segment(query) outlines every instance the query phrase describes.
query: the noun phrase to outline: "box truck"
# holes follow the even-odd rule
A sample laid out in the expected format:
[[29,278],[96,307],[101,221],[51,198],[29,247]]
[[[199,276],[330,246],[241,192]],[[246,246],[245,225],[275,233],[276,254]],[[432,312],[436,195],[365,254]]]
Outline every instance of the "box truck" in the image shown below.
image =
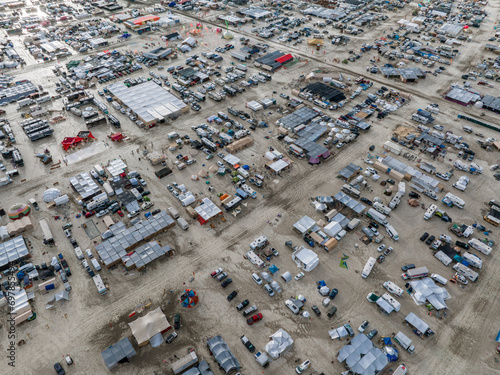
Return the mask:
[[184,230],[187,230],[189,228],[189,224],[188,223],[184,218],[180,217],[177,220],[178,225]]
[[418,267],[413,269],[407,270],[407,272],[402,274],[402,278],[406,280],[410,279],[414,279],[426,277],[429,275],[429,270],[425,267]]
[[175,208],[171,207],[167,208],[167,211],[172,218],[177,219],[179,218],[179,214],[178,212]]
[[394,339],[397,343],[410,353],[414,353],[415,348],[412,344],[412,340],[405,335],[405,334],[400,331],[395,335]]

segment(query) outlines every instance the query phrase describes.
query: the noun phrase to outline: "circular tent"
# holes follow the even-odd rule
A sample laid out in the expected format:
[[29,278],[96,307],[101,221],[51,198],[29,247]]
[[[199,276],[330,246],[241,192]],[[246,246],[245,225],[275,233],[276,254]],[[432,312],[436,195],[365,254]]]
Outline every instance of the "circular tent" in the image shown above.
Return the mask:
[[59,189],[53,188],[48,188],[43,194],[43,198],[42,198],[45,203],[50,203],[54,201],[54,199],[55,199],[61,196],[61,193]]
[[198,296],[197,296],[195,291],[190,289],[186,289],[181,295],[180,300],[180,302],[183,307],[190,308],[194,307],[198,302]]
[[17,203],[10,207],[8,211],[8,215],[11,220],[16,220],[28,215],[29,214],[31,209],[29,205],[24,203]]

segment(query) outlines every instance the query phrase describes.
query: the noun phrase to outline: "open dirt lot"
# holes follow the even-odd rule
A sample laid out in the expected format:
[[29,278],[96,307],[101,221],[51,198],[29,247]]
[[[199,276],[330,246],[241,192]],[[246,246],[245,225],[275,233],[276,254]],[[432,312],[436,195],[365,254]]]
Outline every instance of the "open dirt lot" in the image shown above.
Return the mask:
[[[31,240],[33,263],[40,264],[62,252],[72,270],[70,300],[51,310],[44,310],[49,297],[36,291],[33,305],[38,317],[17,327],[16,340],[25,339],[26,344],[16,348],[16,368],[8,368],[4,357],[1,374],[54,374],[53,364],[69,353],[76,363],[67,372],[71,374],[107,374],[100,352],[123,337],[131,337],[128,315],[137,305],[151,303],[151,309],[161,306],[172,325],[174,313],[182,313],[182,326],[175,341],[156,348],[148,346],[137,349],[137,356],[114,372],[122,374],[170,373],[171,359],[185,355],[190,347],[212,365],[213,373],[222,374],[205,346],[206,338],[221,334],[242,365],[242,374],[292,374],[298,360],[311,359],[310,373],[340,374],[344,368],[334,358],[345,342],[331,340],[327,331],[349,321],[355,330],[364,319],[384,337],[401,330],[414,340],[416,351],[412,356],[400,349],[400,361],[389,366],[392,370],[404,362],[413,374],[500,374],[494,346],[499,320],[498,283],[500,262],[494,250],[485,263],[478,281],[465,286],[449,283],[446,287],[451,296],[446,317],[441,319],[405,294],[401,299],[401,311],[386,317],[364,298],[369,292],[382,293],[384,281],[391,280],[402,286],[401,266],[411,262],[451,279],[454,272],[436,260],[430,251],[419,239],[422,233],[449,234],[449,225],[436,218],[424,222],[422,207],[412,208],[404,201],[391,215],[391,222],[399,233],[400,241],[384,240],[395,249],[383,264],[377,264],[368,279],[362,279],[360,275],[368,256],[378,256],[375,244],[363,245],[359,228],[346,236],[331,253],[314,247],[320,259],[319,267],[299,281],[281,282],[283,293],[272,298],[249,278],[256,268],[243,257],[256,237],[265,235],[280,253],[265,264],[275,264],[280,270],[278,274],[289,271],[294,275],[300,272],[284,244],[289,239],[296,245],[306,245],[291,226],[305,214],[317,220],[324,218],[310,204],[310,197],[335,195],[344,183],[337,176],[339,171],[351,162],[362,166],[370,145],[376,145],[373,155],[383,155],[382,145],[399,125],[415,126],[410,119],[412,113],[432,102],[439,103],[441,111],[436,121],[474,145],[476,137],[462,131],[462,125],[471,125],[457,119],[457,113],[480,114],[477,108],[463,108],[442,99],[441,94],[468,67],[480,61],[483,45],[469,42],[461,48],[461,57],[442,74],[411,85],[387,80],[379,75],[367,77],[377,83],[347,106],[360,102],[383,85],[412,94],[412,101],[383,120],[374,120],[371,129],[316,167],[296,158],[290,171],[278,176],[266,175],[265,186],[257,191],[258,198],[246,200],[240,215],[225,214],[226,222],[216,221],[213,228],[189,219],[190,227],[186,233],[176,226],[156,239],[175,248],[175,255],[155,262],[144,271],[129,271],[120,266],[112,270],[102,269],[101,274],[110,291],[102,297],[75,257],[72,247],[60,227],[67,221],[73,222],[73,234],[82,249],[93,248],[94,243],[80,226],[88,219],[75,218],[78,208],[68,178],[118,157],[126,161],[130,171],[138,170],[147,182],[155,210],[173,206],[187,219],[187,212],[167,189],[166,184],[182,183],[200,198],[207,196],[218,202],[217,193],[234,192],[229,177],[209,176],[211,192],[204,180],[193,181],[190,176],[216,163],[219,157],[207,161],[202,151],[195,155],[196,163],[161,180],[154,176],[155,168],[142,157],[142,150],[164,151],[171,167],[179,151],[171,153],[166,133],[174,131],[196,137],[190,126],[205,123],[207,117],[230,106],[243,110],[245,102],[273,96],[282,108],[287,102],[272,92],[290,94],[291,80],[318,68],[341,72],[352,79],[365,72],[369,57],[365,56],[357,64],[341,65],[333,63],[334,56],[347,57],[347,52],[379,36],[414,7],[409,6],[389,18],[390,23],[375,26],[343,47],[329,47],[324,55],[258,38],[252,38],[301,57],[301,61],[289,69],[275,72],[273,80],[220,103],[210,101],[201,104],[204,110],[183,115],[175,122],[148,130],[140,129],[116,111],[128,140],[117,144],[109,141],[107,135],[116,129],[104,125],[91,130],[98,140],[81,160],[65,164],[60,143],[65,136],[73,136],[84,127],[82,120],[67,112],[67,121],[56,125],[54,135],[32,144],[17,125],[21,117],[12,104],[5,108],[17,138],[17,145],[26,160],[19,179],[0,190],[0,207],[7,209],[15,203],[41,197],[45,188],[55,186],[71,196],[72,204],[64,209],[47,209],[42,202],[40,211],[33,211],[35,228],[24,235]],[[476,162],[484,168],[485,174],[472,176],[466,191],[457,194],[467,202],[465,209],[452,208],[447,210],[455,222],[488,224],[482,220],[489,200],[498,196],[498,186],[488,167],[499,159],[495,151],[487,152],[477,147]],[[257,173],[265,173],[263,157],[269,146],[286,154],[286,146],[277,140],[276,120],[280,117],[275,107],[255,116],[268,122],[270,127],[253,131],[254,146],[236,154]],[[244,333],[260,351],[278,328],[284,328],[295,341],[293,350],[263,370],[238,339]],[[41,66],[34,63],[15,74],[53,91],[56,81],[49,65]],[[306,310],[313,304],[320,305],[321,317],[294,316],[283,303],[285,299],[299,294],[307,296]],[[420,341],[402,322],[408,312],[414,312],[429,324],[435,335]],[[315,287],[320,279],[340,291],[332,304],[339,309],[330,320]],[[265,318],[250,327],[235,305],[247,297]],[[195,289],[201,299],[193,309],[181,308],[179,294],[187,287]],[[226,42],[218,35],[207,32],[196,52],[210,51]],[[45,247],[38,221],[47,218],[58,246]],[[34,156],[46,148],[51,151],[55,161],[62,160],[61,168],[51,170]],[[224,290],[209,274],[220,266],[234,281]],[[484,38],[497,16],[499,4],[492,4],[487,25],[478,31],[475,38]],[[379,184],[372,182],[372,187],[362,191],[362,195],[372,200],[376,196],[388,203]],[[441,173],[452,167],[457,153],[452,151],[442,162],[432,161]],[[233,31],[235,45],[240,35],[251,36],[249,25]],[[93,220],[100,232],[106,231],[102,219],[93,216]],[[347,269],[339,267],[341,254],[349,256]],[[0,349],[6,354],[9,340],[2,334]],[[499,123],[493,113],[487,113],[484,122]],[[226,296],[233,290],[239,291],[237,298],[228,303]],[[480,128],[485,137],[497,137],[493,131]],[[178,60],[163,65],[167,66],[185,63],[182,54]],[[420,199],[426,207],[435,202],[424,196]],[[148,34],[145,38],[157,42],[160,34]],[[414,150],[416,157],[430,162],[429,157]],[[60,111],[63,102],[53,101],[52,108]],[[137,46],[116,46],[124,50],[139,48],[141,40]],[[499,238],[495,229],[489,237],[498,242]],[[231,58],[226,54],[223,66],[228,66]],[[455,192],[448,180],[445,190]],[[20,39],[13,38],[20,50]],[[345,113],[339,109],[332,117]],[[147,76],[147,70],[135,74]],[[0,225],[8,223],[4,216]],[[63,220],[53,220],[59,214]],[[6,325],[6,316],[0,322]]]

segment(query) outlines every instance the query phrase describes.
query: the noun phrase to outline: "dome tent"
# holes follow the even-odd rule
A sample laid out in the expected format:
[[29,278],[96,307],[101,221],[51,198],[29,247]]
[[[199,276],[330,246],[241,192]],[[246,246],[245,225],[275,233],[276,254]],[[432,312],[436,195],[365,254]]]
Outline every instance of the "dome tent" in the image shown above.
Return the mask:
[[12,220],[17,220],[22,218],[30,213],[31,209],[29,205],[24,203],[17,203],[10,207],[8,211],[8,217]]
[[183,307],[191,308],[195,306],[198,302],[198,296],[197,296],[195,291],[190,289],[186,289],[181,295],[180,300],[180,302]]
[[53,188],[49,188],[43,193],[43,197],[42,198],[45,203],[50,203],[54,201],[54,199],[55,199],[61,196],[61,193],[59,189]]

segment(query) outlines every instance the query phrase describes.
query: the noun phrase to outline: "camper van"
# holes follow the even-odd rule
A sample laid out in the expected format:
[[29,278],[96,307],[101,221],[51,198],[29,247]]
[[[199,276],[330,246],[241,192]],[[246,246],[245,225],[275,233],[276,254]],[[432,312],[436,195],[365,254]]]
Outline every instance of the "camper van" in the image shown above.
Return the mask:
[[447,279],[437,274],[432,274],[431,277],[433,280],[443,285],[446,285],[447,281]]
[[101,269],[101,267],[98,260],[94,258],[91,261],[92,264],[96,271],[99,272]]
[[389,292],[398,297],[401,297],[403,293],[404,292],[402,288],[398,287],[396,284],[391,281],[388,281],[383,284],[383,285]]

